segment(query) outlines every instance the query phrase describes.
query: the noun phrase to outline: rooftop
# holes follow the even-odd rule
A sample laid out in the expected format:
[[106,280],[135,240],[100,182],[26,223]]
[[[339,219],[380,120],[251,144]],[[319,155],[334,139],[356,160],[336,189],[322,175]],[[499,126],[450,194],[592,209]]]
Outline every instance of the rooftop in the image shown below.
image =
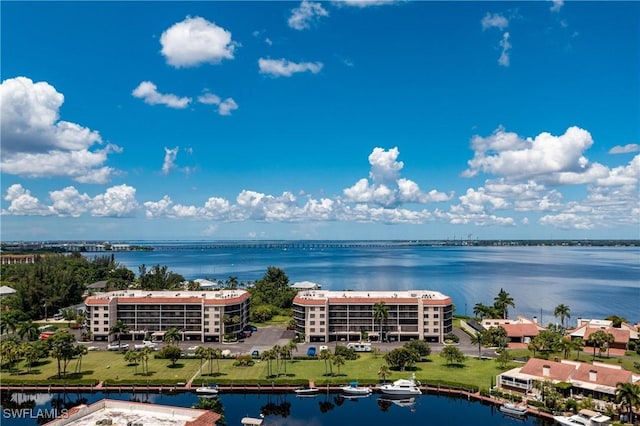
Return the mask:
[[182,290],[164,291],[134,290],[120,290],[91,296],[86,299],[85,303],[99,305],[108,303],[112,299],[117,298],[119,303],[202,303],[203,299],[207,303],[227,300],[232,299],[244,299],[249,297],[249,293],[244,290],[239,290],[198,291],[186,291]]
[[82,405],[74,408],[64,415],[46,424],[50,426],[75,426],[99,424],[100,421],[110,419],[113,425],[141,424],[159,426],[189,426],[212,425],[219,419],[221,415],[205,410],[193,409],[179,407],[104,399],[90,405]]
[[414,303],[419,300],[426,304],[433,302],[439,304],[451,302],[451,298],[437,291],[425,290],[391,291],[341,291],[319,290],[307,290],[298,293],[294,301],[304,303],[307,301],[330,301],[333,303],[374,303],[382,301],[388,304],[399,303]]

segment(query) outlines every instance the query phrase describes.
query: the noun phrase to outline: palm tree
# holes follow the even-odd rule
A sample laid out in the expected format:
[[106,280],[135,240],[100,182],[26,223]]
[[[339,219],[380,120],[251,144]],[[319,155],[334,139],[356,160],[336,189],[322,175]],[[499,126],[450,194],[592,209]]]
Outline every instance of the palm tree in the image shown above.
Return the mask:
[[471,343],[473,344],[477,344],[478,346],[478,359],[481,359],[481,349],[486,339],[485,334],[483,331],[476,331],[475,335],[471,336]]
[[282,354],[281,347],[281,346],[277,344],[273,346],[272,350],[275,356],[276,364],[276,374],[278,378],[280,374],[280,358]]
[[336,366],[338,370],[338,376],[340,373],[340,367],[345,364],[345,360],[343,356],[339,355],[335,355],[333,358],[333,364],[336,365]]
[[173,327],[171,328],[165,332],[164,338],[163,341],[171,345],[176,344],[177,346],[177,342],[181,340],[182,336],[182,334],[177,328]]
[[382,341],[384,336],[383,335],[382,323],[387,321],[389,316],[389,312],[388,308],[385,303],[386,302],[381,301],[374,304],[373,309],[373,319],[378,322],[379,326],[380,336],[380,341]]
[[26,346],[24,346],[23,353],[27,367],[27,370],[30,374],[33,363],[40,359],[40,350],[37,346],[37,343],[25,343]]
[[220,370],[219,359],[220,359],[222,355],[222,351],[218,348],[210,348],[206,348],[206,349],[204,353],[206,358],[209,363],[209,375],[212,375],[212,360],[215,359],[217,360],[217,374],[220,374]]
[[17,327],[17,332],[21,339],[24,339],[26,336],[26,340],[33,341],[37,339],[39,335],[39,330],[36,324],[29,320],[30,321],[24,321],[19,323]]
[[143,367],[143,374],[145,374],[145,368],[146,370],[146,374],[150,374],[149,373],[148,361],[153,348],[146,346],[148,347],[144,347],[140,353],[139,357]]
[[117,320],[114,325],[110,328],[109,334],[116,334],[118,342],[119,347],[121,343],[121,334],[130,332],[129,331],[129,326],[120,320]]
[[481,303],[476,303],[473,309],[473,311],[474,315],[482,320],[483,319],[489,317],[493,317],[493,307],[487,306]]
[[198,346],[195,352],[196,358],[197,356],[200,360],[200,372],[202,371],[203,363],[203,359],[207,357],[206,356],[207,348],[203,346]]
[[141,357],[141,353],[134,350],[128,350],[124,355],[124,360],[129,364],[134,364],[135,371],[135,375],[137,375],[137,369],[139,360],[140,361]]
[[503,289],[501,288],[499,293],[494,299],[494,305],[495,309],[503,314],[503,319],[508,319],[508,306],[515,307],[514,299]]
[[563,352],[563,357],[564,359],[568,358],[568,355],[571,350],[575,348],[574,342],[569,338],[560,338],[556,343],[555,347],[553,348],[554,350]]
[[329,361],[329,366],[331,369],[331,375],[333,375],[332,368],[330,362],[332,360],[333,356],[332,352],[327,349],[322,349],[324,350],[320,351],[319,358],[320,359],[324,360],[325,366],[325,375],[329,374],[327,369],[328,363]]
[[593,346],[593,359],[595,359],[596,353],[596,348],[600,348],[602,350],[609,347],[609,345],[615,341],[614,337],[611,333],[607,333],[603,330],[598,330],[595,332],[590,334],[587,340],[589,344]]
[[572,341],[573,348],[571,349],[576,350],[576,357],[578,361],[580,358],[580,353],[584,347],[585,345],[584,341],[582,338],[578,337],[579,338],[572,338],[571,343]]
[[391,371],[387,364],[385,364],[381,366],[377,373],[379,377],[381,377],[383,381],[384,382],[385,382],[387,377],[391,375]]
[[554,308],[554,317],[559,318],[560,318],[561,324],[564,330],[565,326],[565,319],[571,318],[570,317],[570,309],[567,305],[561,304],[560,304]]
[[626,406],[629,414],[629,419],[628,419],[631,424],[634,424],[633,420],[634,416],[633,408],[640,406],[640,385],[627,382],[621,382],[616,385],[617,390],[615,397],[615,402],[621,404],[622,408]]
[[265,361],[266,360],[268,364],[268,376],[266,377],[273,377],[271,365],[271,361],[276,358],[274,351],[272,349],[270,350],[262,351],[261,360]]
[[78,345],[76,351],[78,358],[76,366],[76,372],[80,373],[81,371],[83,355],[84,356],[88,354],[88,349],[86,346],[82,345]]

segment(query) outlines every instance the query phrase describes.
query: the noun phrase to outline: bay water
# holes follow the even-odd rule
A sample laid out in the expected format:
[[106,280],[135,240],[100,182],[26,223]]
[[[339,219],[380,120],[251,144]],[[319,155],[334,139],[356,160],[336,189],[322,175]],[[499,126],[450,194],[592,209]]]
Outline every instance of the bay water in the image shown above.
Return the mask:
[[509,308],[509,316],[537,317],[542,324],[559,321],[552,316],[556,306],[563,303],[570,308],[570,320],[572,324],[579,318],[602,318],[615,314],[632,322],[640,322],[640,247],[528,246],[432,246],[392,244],[382,246],[341,244],[337,242],[301,244],[297,243],[249,246],[235,243],[177,242],[134,242],[158,248],[151,251],[115,252],[115,260],[137,273],[140,266],[167,265],[170,270],[190,279],[204,278],[216,281],[235,276],[240,282],[251,282],[261,278],[270,265],[284,270],[291,282],[312,281],[329,290],[400,290],[423,289],[440,291],[452,298],[458,315],[472,315],[475,303],[491,304],[502,287],[514,299],[515,308]]

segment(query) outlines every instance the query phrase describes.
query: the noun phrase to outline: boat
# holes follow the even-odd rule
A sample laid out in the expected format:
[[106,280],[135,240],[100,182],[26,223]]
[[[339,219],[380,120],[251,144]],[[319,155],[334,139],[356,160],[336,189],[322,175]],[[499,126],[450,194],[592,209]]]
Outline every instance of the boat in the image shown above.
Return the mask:
[[241,425],[246,426],[259,426],[263,425],[264,419],[264,415],[260,414],[260,418],[249,417],[245,417],[241,419]]
[[371,388],[367,387],[358,386],[358,382],[354,381],[348,385],[341,387],[342,392],[347,395],[356,396],[369,396],[372,392]]
[[506,403],[499,407],[500,411],[505,414],[515,416],[525,416],[527,413],[527,407],[525,406],[517,406],[516,404],[510,403]]
[[557,424],[571,426],[611,426],[610,422],[611,418],[594,411],[586,409],[582,409],[577,414],[569,416],[553,416]]
[[308,385],[299,387],[295,389],[294,390],[297,396],[316,396],[319,392],[319,390],[315,385],[313,381],[310,381]]
[[219,389],[217,385],[204,385],[196,389],[196,393],[200,395],[216,395],[219,393]]
[[389,395],[421,395],[422,393],[419,387],[419,383],[415,379],[415,372],[410,379],[400,379],[395,381],[391,384],[386,384],[379,386],[379,390],[383,393]]

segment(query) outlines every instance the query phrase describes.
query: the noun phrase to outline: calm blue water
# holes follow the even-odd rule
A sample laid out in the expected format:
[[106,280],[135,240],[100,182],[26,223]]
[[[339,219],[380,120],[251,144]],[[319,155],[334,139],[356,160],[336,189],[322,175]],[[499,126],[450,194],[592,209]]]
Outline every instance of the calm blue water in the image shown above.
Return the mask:
[[[203,278],[224,280],[235,275],[239,281],[250,282],[262,277],[269,265],[284,269],[292,283],[298,281],[313,281],[330,290],[393,290],[426,289],[437,290],[452,297],[458,314],[471,314],[476,303],[492,304],[496,295],[502,287],[514,298],[516,307],[510,309],[509,316],[524,315],[528,317],[537,316],[544,325],[556,320],[553,316],[553,309],[560,303],[570,306],[571,322],[580,318],[601,318],[615,314],[636,322],[640,320],[640,249],[636,247],[440,247],[398,246],[394,247],[268,248],[243,248],[231,246],[219,249],[192,248],[188,249],[171,248],[149,252],[121,252],[115,254],[116,260],[137,273],[140,265],[164,265],[188,279]],[[191,243],[172,243],[177,247]]]
[[[225,417],[229,426],[240,425],[241,418],[245,416],[258,417],[261,412],[265,414],[265,426],[277,426],[370,425],[394,424],[404,426],[432,424],[445,425],[549,425],[553,423],[529,416],[524,421],[505,416],[492,407],[477,402],[441,396],[424,395],[416,398],[413,407],[399,406],[391,402],[381,401],[379,395],[357,399],[341,399],[338,394],[321,395],[311,398],[298,398],[291,394],[221,394],[220,398],[225,410]],[[35,401],[35,406],[31,412],[36,413],[40,410],[47,412],[55,407],[68,409],[81,403],[92,403],[103,398],[123,400],[134,400],[159,404],[189,407],[198,401],[197,395],[188,393],[174,395],[143,393],[133,395],[124,393],[64,394],[14,394],[13,396],[3,393],[3,401],[10,397],[14,402],[22,402],[26,408],[28,401]],[[17,426],[38,424],[36,419],[10,418],[5,408],[14,405],[4,404],[2,424]]]

